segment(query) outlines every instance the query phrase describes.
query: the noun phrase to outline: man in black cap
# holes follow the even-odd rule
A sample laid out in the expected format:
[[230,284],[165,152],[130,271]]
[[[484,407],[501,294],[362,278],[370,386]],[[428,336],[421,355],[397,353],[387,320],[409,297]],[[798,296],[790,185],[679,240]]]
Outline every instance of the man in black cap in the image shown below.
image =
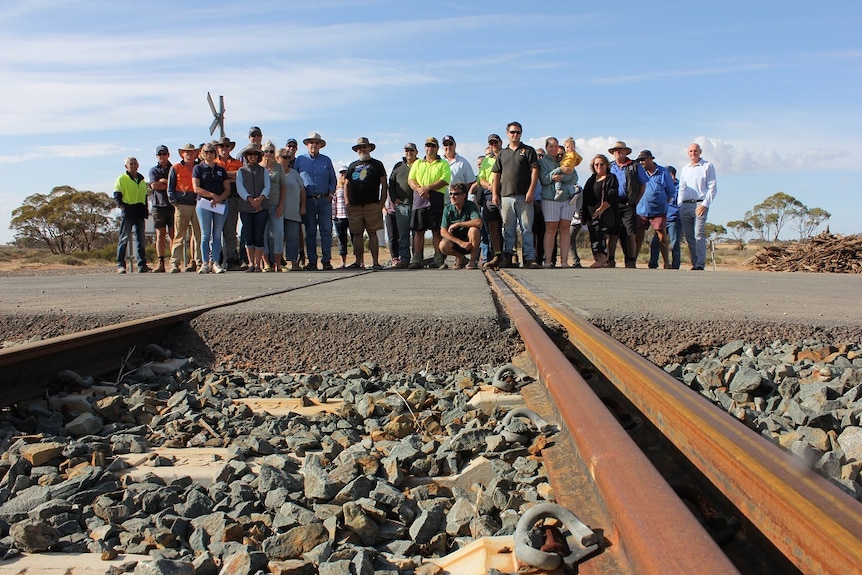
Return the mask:
[[405,269],[409,266],[411,254],[410,218],[412,207],[413,192],[409,185],[409,172],[418,155],[418,150],[415,143],[409,142],[404,145],[404,155],[401,161],[395,164],[390,174],[388,186],[389,198],[394,210],[393,215],[398,237],[398,261],[394,266],[400,269]]
[[156,252],[159,263],[152,273],[165,273],[165,255],[166,247],[170,246],[174,233],[174,221],[175,209],[170,203],[167,196],[168,179],[171,166],[169,149],[163,145],[159,145],[156,150],[158,163],[149,170],[149,185],[151,192],[151,203],[153,210],[153,216],[155,232],[155,244]]

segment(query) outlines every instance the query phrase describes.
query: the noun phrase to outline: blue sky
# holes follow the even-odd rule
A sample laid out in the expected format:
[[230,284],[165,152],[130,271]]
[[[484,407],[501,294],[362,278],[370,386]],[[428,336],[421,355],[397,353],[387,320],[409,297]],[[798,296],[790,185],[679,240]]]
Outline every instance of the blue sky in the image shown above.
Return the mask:
[[[723,225],[775,192],[784,192],[831,213],[832,232],[860,233],[862,150],[862,6],[856,1],[805,2],[732,0],[701,3],[670,1],[598,3],[572,2],[390,2],[363,0],[220,2],[126,2],[87,0],[2,0],[0,18],[0,244],[13,240],[9,214],[28,196],[61,185],[109,193],[127,155],[135,155],[146,169],[155,163],[155,146],[166,143],[173,151],[184,143],[208,141],[211,118],[205,95],[225,96],[227,134],[243,145],[250,125],[257,125],[278,145],[318,130],[329,143],[323,151],[336,162],[352,161],[355,139],[365,135],[378,145],[375,154],[390,169],[406,142],[453,134],[461,154],[472,159],[483,151],[488,133],[502,133],[510,120],[522,122],[526,142],[539,146],[546,136],[575,137],[580,152],[588,158],[620,138],[636,151],[648,147],[661,165],[684,165],[688,143],[698,141],[718,171],[718,194],[708,220]],[[579,171],[582,182],[589,175],[585,163]]]

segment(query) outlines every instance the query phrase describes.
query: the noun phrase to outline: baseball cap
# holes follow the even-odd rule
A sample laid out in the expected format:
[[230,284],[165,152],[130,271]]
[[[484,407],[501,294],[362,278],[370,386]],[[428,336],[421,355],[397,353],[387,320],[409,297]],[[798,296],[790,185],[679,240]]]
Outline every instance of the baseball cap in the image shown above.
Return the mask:
[[443,139],[442,141],[443,145],[447,145],[445,144],[450,143],[454,144],[455,142],[454,138],[450,135],[446,135]]
[[251,136],[255,134],[261,135],[262,137],[262,131],[259,127],[255,126],[253,126],[249,128],[249,130],[248,135]]
[[425,140],[425,145],[434,145],[435,147],[439,147],[439,143],[436,137],[430,137]]
[[418,153],[418,149],[415,143],[409,142],[404,145],[404,150],[411,150]]
[[499,135],[493,133],[488,136],[487,142],[495,141],[502,142],[502,140]]
[[161,153],[168,153],[169,155],[169,150],[167,146],[163,145],[159,145],[156,149],[156,155],[158,155]]

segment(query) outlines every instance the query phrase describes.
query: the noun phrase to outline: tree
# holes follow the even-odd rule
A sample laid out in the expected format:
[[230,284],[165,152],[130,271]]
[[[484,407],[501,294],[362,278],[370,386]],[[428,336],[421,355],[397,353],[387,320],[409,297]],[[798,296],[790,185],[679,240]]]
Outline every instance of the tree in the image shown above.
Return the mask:
[[823,209],[817,207],[813,208],[808,208],[804,206],[798,215],[796,221],[796,228],[799,233],[800,241],[812,237],[816,229],[822,224],[831,218],[831,214]]
[[805,209],[805,206],[795,198],[783,192],[778,192],[767,198],[762,202],[753,207],[753,213],[759,215],[761,223],[765,232],[765,238],[768,242],[770,235],[777,240],[782,229],[787,223],[797,217],[801,210]]
[[707,222],[704,229],[704,232],[708,240],[715,241],[717,240],[728,232],[724,226],[718,224],[714,224]]
[[767,240],[766,236],[767,230],[763,215],[761,212],[750,210],[745,213],[744,220],[751,228],[752,230],[756,232],[761,240]]
[[742,220],[736,220],[727,222],[726,226],[730,233],[732,238],[739,242],[739,249],[742,250],[747,240],[748,234],[753,231],[753,227],[749,222]]
[[57,186],[48,194],[36,194],[26,197],[21,207],[13,209],[10,229],[15,230],[16,241],[46,246],[52,253],[71,253],[77,250],[89,251],[100,244],[107,236],[115,231],[115,225],[109,217],[110,213],[115,207],[113,199],[106,194],[88,191],[79,191],[69,186]]

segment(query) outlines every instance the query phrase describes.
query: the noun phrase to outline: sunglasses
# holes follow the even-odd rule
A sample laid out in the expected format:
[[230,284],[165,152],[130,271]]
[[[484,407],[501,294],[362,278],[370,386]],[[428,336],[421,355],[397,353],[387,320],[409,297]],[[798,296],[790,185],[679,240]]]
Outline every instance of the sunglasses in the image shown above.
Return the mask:
[[276,152],[273,150],[264,150],[264,154],[273,154]]
[[279,158],[282,159],[288,159],[291,157],[288,155],[280,155]]
[[521,134],[522,132],[518,130],[511,130],[507,133],[512,134]]
[[466,193],[464,192],[450,192],[449,195],[450,197],[454,197],[458,196],[463,195]]

